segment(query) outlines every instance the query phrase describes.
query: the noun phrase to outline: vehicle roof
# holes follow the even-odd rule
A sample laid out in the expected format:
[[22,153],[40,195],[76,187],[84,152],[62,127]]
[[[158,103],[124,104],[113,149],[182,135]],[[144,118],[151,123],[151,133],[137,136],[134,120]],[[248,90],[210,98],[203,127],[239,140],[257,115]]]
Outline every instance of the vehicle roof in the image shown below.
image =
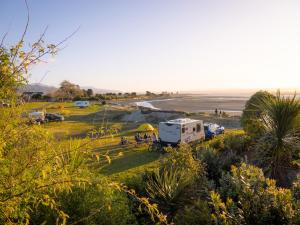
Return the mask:
[[41,111],[35,111],[33,112],[29,112],[29,114],[34,115],[40,115],[45,113]]
[[196,120],[188,118],[180,118],[172,120],[171,120],[164,122],[161,123],[177,124],[184,124],[197,122],[201,122],[201,120]]

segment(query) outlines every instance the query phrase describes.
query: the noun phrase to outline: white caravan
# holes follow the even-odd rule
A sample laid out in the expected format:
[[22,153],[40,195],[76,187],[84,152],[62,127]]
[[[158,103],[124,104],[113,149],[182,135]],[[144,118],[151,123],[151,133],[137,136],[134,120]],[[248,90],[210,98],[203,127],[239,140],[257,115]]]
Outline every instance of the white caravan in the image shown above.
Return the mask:
[[194,141],[201,140],[205,139],[205,134],[204,130],[203,121],[201,120],[195,120],[187,118],[181,118],[179,119],[172,120],[165,122],[160,122],[159,125],[159,137],[161,142],[167,144],[171,144],[173,145],[182,142],[188,143]]
[[87,107],[90,105],[89,101],[75,101],[74,105],[75,103],[75,106],[82,108]]

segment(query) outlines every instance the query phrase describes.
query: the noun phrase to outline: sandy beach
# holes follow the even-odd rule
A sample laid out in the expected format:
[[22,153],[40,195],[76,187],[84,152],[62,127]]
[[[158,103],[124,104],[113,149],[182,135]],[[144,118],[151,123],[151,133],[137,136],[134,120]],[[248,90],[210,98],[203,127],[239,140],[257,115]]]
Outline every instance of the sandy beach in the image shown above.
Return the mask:
[[154,108],[164,110],[172,110],[190,112],[212,112],[216,109],[224,111],[230,113],[235,113],[240,114],[244,108],[245,104],[249,97],[243,96],[222,96],[200,95],[187,95],[175,98],[155,100],[143,101],[135,103],[139,106],[142,106],[150,108]]

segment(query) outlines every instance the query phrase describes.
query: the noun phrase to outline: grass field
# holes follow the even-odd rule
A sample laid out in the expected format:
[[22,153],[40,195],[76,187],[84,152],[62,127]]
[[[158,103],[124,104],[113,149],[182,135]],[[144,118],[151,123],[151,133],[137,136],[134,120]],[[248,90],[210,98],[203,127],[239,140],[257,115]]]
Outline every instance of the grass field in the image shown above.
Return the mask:
[[[129,111],[125,108],[118,108],[110,106],[104,106],[97,104],[92,104],[86,108],[80,108],[76,107],[71,103],[59,103],[36,102],[32,103],[27,103],[23,106],[25,111],[42,110],[47,112],[63,114],[66,120],[62,122],[50,122],[40,126],[42,126],[53,135],[60,142],[67,142],[79,139],[83,141],[90,141],[91,142],[92,150],[109,156],[113,160],[109,163],[103,159],[96,165],[99,169],[99,173],[109,177],[112,179],[125,182],[132,177],[146,170],[156,168],[160,157],[160,154],[156,152],[149,152],[148,150],[149,144],[134,144],[133,134],[135,134],[134,129],[138,127],[139,124],[130,124],[120,122],[120,117]],[[120,131],[113,135],[109,135],[93,140],[91,140],[88,136],[91,132],[103,127],[116,128]],[[125,146],[120,146],[120,136],[125,136],[132,143]]]
[[[111,164],[103,157],[100,161],[93,164],[100,173],[112,179],[126,183],[133,177],[137,176],[146,170],[151,170],[158,167],[160,157],[164,157],[160,153],[148,151],[149,144],[135,144],[134,138],[135,130],[141,123],[131,122],[122,122],[121,117],[126,114],[130,113],[130,109],[123,107],[118,107],[110,105],[91,104],[89,107],[83,108],[74,107],[72,103],[59,103],[37,102],[35,103],[28,103],[23,106],[25,111],[42,110],[47,112],[63,114],[66,120],[62,122],[50,122],[41,126],[53,135],[59,143],[66,143],[79,140],[85,142],[89,141],[92,151],[103,156],[108,155],[111,160]],[[93,140],[90,135],[101,128],[113,128],[119,132],[102,136]],[[131,144],[124,146],[120,146],[120,139],[121,135],[127,138]],[[192,118],[203,119],[193,115],[191,115]],[[215,117],[204,117],[211,120]],[[232,121],[236,118],[225,118]],[[232,130],[227,128],[227,131]]]

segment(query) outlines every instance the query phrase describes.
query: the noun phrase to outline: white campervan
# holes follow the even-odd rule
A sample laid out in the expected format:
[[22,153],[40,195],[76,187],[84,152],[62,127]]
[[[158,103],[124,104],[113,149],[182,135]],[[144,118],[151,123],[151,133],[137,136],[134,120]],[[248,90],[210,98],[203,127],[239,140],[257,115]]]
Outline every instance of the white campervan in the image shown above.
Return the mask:
[[206,139],[205,138],[205,136],[203,122],[202,120],[197,120],[186,118],[182,118],[178,119],[172,120],[165,122],[160,122],[159,125],[159,137],[161,142],[167,144],[177,144],[181,142],[189,143],[189,142]]
[[81,108],[86,107],[88,107],[90,105],[89,101],[75,101],[74,105]]

